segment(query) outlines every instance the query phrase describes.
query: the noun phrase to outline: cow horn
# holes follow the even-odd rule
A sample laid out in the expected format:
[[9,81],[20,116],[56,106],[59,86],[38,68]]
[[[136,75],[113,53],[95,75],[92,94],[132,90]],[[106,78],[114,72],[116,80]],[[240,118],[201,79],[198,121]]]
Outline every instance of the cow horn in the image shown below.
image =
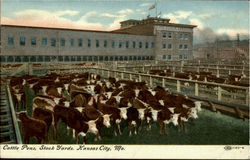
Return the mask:
[[20,111],[15,113],[18,115],[21,113],[26,113],[27,115],[27,111]]
[[96,122],[99,118],[99,117],[95,120],[93,121]]
[[114,114],[108,114],[109,117],[113,115]]
[[99,110],[97,109],[98,112],[102,115],[104,114]]

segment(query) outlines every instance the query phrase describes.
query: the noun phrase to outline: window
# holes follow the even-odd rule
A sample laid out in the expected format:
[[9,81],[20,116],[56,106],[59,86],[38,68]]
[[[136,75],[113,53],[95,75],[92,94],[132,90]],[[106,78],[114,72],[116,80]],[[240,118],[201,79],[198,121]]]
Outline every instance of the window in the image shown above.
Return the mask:
[[65,46],[65,39],[62,38],[60,41],[61,46]]
[[99,45],[99,40],[96,40],[96,46],[98,49]]
[[166,48],[166,44],[162,44],[162,48],[165,49]]
[[38,61],[39,62],[43,62],[43,56],[38,56],[37,62]]
[[113,61],[113,56],[110,56],[110,61]]
[[116,47],[115,46],[115,41],[112,41],[112,48]]
[[36,38],[34,37],[32,38],[31,39],[31,45],[36,45]]
[[165,38],[166,38],[166,32],[163,32],[163,33],[162,37]]
[[154,42],[151,43],[151,48],[154,48]]
[[103,56],[99,56],[99,61],[103,61]]
[[16,56],[15,58],[15,62],[21,62],[21,57],[20,56]]
[[[51,46],[55,47],[56,45],[56,39],[55,38],[51,38]],[[45,60],[46,62],[46,59]]]
[[108,56],[105,56],[104,61],[108,61]]
[[129,48],[129,41],[126,41],[126,48]]
[[187,59],[187,55],[184,55],[184,59]]
[[172,38],[172,33],[168,33],[168,38]]
[[181,43],[179,46],[179,49],[182,49],[183,47],[183,45]]
[[25,37],[20,37],[20,45],[25,45]]
[[137,42],[133,41],[133,48],[136,48],[136,43]]
[[171,60],[171,55],[168,55],[168,59]]
[[107,45],[107,40],[104,40],[104,46],[106,49]]
[[70,44],[73,48],[74,44],[74,39],[71,39],[70,42]]
[[179,33],[179,39],[183,39],[183,34],[181,33]]
[[46,46],[47,44],[47,38],[42,38],[42,46]]
[[142,48],[142,42],[139,42],[139,48]]
[[146,48],[148,48],[148,42],[146,42],[145,47]]
[[63,56],[58,56],[58,59],[61,63],[63,60]]
[[28,56],[24,56],[23,58],[23,62],[29,62],[29,57]]
[[36,62],[36,57],[35,56],[31,56],[30,58],[30,62]]
[[168,44],[168,49],[172,49],[172,44]]
[[0,62],[5,62],[6,60],[7,59],[3,56],[0,56]]
[[188,41],[188,33],[185,33],[184,37],[186,41],[187,39]]
[[12,37],[8,37],[8,45],[14,45],[14,38]]
[[50,62],[50,56],[45,56],[45,62]]
[[92,40],[88,39],[88,47],[92,46],[91,45],[91,41]]
[[78,39],[78,46],[81,47],[82,47],[83,43],[82,39]]
[[182,59],[182,55],[179,55],[179,59]]
[[184,49],[188,49],[188,45],[186,43],[184,46]]
[[162,59],[166,59],[166,55],[163,55]]
[[7,61],[8,62],[14,62],[14,57],[12,56],[8,56]]
[[122,46],[122,42],[120,40],[119,44],[119,48],[123,47]]

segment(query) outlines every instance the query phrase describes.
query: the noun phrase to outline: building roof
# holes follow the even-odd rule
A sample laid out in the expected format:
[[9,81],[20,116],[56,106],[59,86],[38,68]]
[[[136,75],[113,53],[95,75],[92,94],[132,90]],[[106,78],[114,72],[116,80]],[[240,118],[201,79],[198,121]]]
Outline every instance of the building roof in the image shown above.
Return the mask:
[[[34,26],[30,26],[14,25],[9,25],[1,24],[0,26],[3,27],[14,27],[29,28],[44,29],[59,30],[75,31],[91,32],[99,33],[114,34],[124,34],[135,35],[139,35],[137,34],[129,33],[121,32],[121,33],[110,31],[104,31],[94,30],[78,29],[63,28],[49,27],[44,27]],[[146,34],[145,36],[147,36]]]

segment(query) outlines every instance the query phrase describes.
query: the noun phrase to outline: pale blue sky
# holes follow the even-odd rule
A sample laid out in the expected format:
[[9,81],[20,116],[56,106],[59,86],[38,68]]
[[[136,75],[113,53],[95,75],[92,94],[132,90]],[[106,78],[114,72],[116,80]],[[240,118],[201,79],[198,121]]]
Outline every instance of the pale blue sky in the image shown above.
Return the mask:
[[[6,24],[40,25],[48,24],[47,26],[53,26],[79,28],[110,30],[118,28],[120,21],[128,19],[144,19],[150,12],[151,16],[155,16],[155,9],[148,11],[148,8],[154,4],[155,0],[151,1],[147,0],[98,0],[24,0],[1,0],[1,23]],[[157,11],[161,13],[161,18],[170,18],[173,23],[195,24],[198,25],[198,29],[211,28],[215,33],[222,34],[227,34],[234,37],[237,33],[248,34],[249,16],[249,1],[183,1],[157,0]]]

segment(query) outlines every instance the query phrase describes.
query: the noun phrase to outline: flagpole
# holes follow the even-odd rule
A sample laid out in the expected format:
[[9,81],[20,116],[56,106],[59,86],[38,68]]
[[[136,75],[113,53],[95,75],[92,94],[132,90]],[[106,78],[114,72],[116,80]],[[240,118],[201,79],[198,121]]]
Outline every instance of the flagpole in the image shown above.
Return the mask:
[[156,19],[157,17],[157,4],[156,0],[155,0],[155,4],[156,12]]

